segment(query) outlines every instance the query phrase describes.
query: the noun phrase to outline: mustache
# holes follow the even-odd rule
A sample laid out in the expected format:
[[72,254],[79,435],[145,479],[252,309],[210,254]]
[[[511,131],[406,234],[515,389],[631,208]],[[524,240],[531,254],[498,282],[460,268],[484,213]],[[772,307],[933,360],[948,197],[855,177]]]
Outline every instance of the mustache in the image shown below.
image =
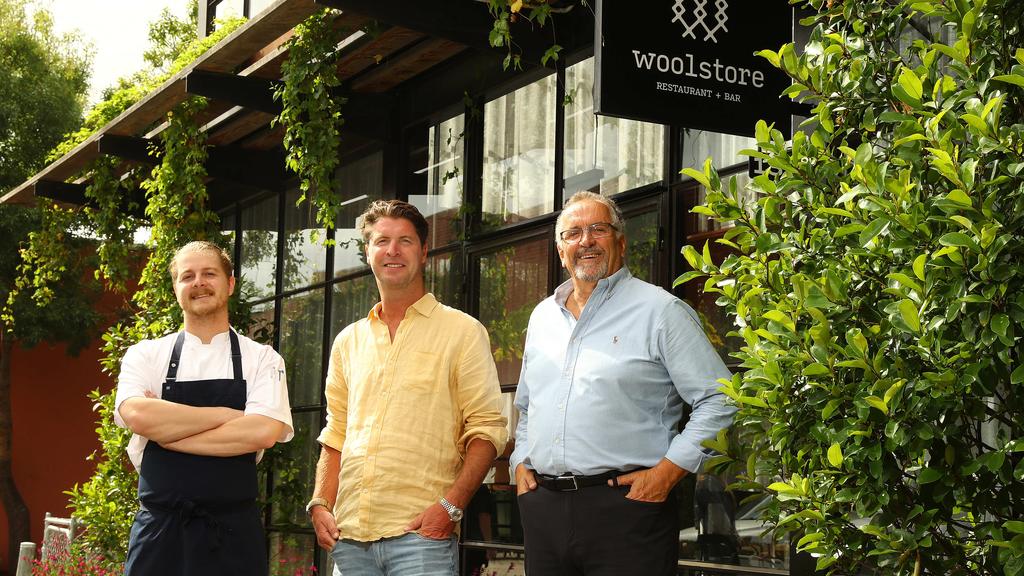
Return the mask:
[[604,250],[600,248],[596,247],[585,249],[577,251],[576,258],[591,255],[600,255],[604,254]]

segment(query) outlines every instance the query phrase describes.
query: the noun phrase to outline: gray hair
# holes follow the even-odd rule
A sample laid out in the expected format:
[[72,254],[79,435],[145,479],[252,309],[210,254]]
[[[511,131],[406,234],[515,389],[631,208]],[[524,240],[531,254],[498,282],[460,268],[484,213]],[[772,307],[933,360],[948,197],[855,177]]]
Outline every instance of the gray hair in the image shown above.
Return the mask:
[[617,237],[624,235],[624,220],[621,211],[615,202],[608,197],[588,191],[580,191],[575,193],[565,202],[556,222],[556,241],[560,241],[560,234],[564,226],[564,222],[563,218],[568,208],[575,204],[586,201],[592,201],[604,205],[608,210],[611,219],[611,223],[615,228]]

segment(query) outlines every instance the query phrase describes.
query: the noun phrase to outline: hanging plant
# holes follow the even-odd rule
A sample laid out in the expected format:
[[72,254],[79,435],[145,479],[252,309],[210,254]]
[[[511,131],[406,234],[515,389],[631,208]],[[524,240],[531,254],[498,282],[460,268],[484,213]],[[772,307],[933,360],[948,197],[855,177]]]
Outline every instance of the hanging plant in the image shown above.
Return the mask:
[[128,196],[129,188],[135,179],[131,173],[124,183],[116,174],[116,160],[110,157],[101,157],[94,162],[92,168],[92,179],[85,192],[85,197],[92,202],[92,206],[86,209],[87,220],[100,242],[97,249],[99,261],[94,277],[105,281],[108,288],[118,292],[125,292],[128,279],[133,274],[132,253],[134,235],[142,223],[134,216],[140,207]]
[[[338,164],[338,150],[341,128],[344,122],[340,109],[346,100],[335,92],[340,83],[336,71],[340,54],[337,46],[341,36],[334,26],[334,21],[339,12],[328,8],[310,17],[295,29],[295,34],[289,42],[289,56],[282,66],[282,83],[275,93],[275,98],[281,101],[283,110],[273,123],[285,126],[283,142],[286,152],[286,165],[299,176],[301,194],[298,203],[308,200],[315,211],[317,223],[324,228],[333,228],[342,197],[335,188],[334,174]],[[326,239],[324,244],[333,244],[333,239]]]

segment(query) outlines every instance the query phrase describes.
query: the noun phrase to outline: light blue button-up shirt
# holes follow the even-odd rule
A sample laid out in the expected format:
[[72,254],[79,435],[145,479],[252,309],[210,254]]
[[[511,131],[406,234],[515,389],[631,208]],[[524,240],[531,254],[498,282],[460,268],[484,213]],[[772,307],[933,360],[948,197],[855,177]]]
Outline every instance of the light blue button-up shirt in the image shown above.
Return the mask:
[[[556,475],[566,473],[590,475],[611,471],[653,467],[664,457],[690,472],[699,472],[710,453],[700,445],[731,424],[735,407],[727,404],[716,380],[732,376],[704,333],[693,309],[663,289],[636,278],[624,267],[597,284],[578,320],[564,305],[573,288],[569,280],[535,308],[529,322],[521,374],[515,402],[520,414],[511,461],[513,471],[520,462],[539,473]],[[684,431],[677,432],[685,401],[693,407]]]

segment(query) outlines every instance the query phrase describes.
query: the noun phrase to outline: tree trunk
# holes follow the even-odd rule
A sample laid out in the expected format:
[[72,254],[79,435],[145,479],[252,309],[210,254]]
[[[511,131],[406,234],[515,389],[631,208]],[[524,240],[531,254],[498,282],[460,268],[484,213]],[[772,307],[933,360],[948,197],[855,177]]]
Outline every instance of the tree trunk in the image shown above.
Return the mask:
[[12,453],[11,449],[12,423],[11,400],[10,358],[13,347],[11,335],[5,331],[0,330],[0,501],[7,515],[8,537],[8,570],[10,575],[16,572],[20,542],[30,539],[28,509],[15,484],[12,472]]

